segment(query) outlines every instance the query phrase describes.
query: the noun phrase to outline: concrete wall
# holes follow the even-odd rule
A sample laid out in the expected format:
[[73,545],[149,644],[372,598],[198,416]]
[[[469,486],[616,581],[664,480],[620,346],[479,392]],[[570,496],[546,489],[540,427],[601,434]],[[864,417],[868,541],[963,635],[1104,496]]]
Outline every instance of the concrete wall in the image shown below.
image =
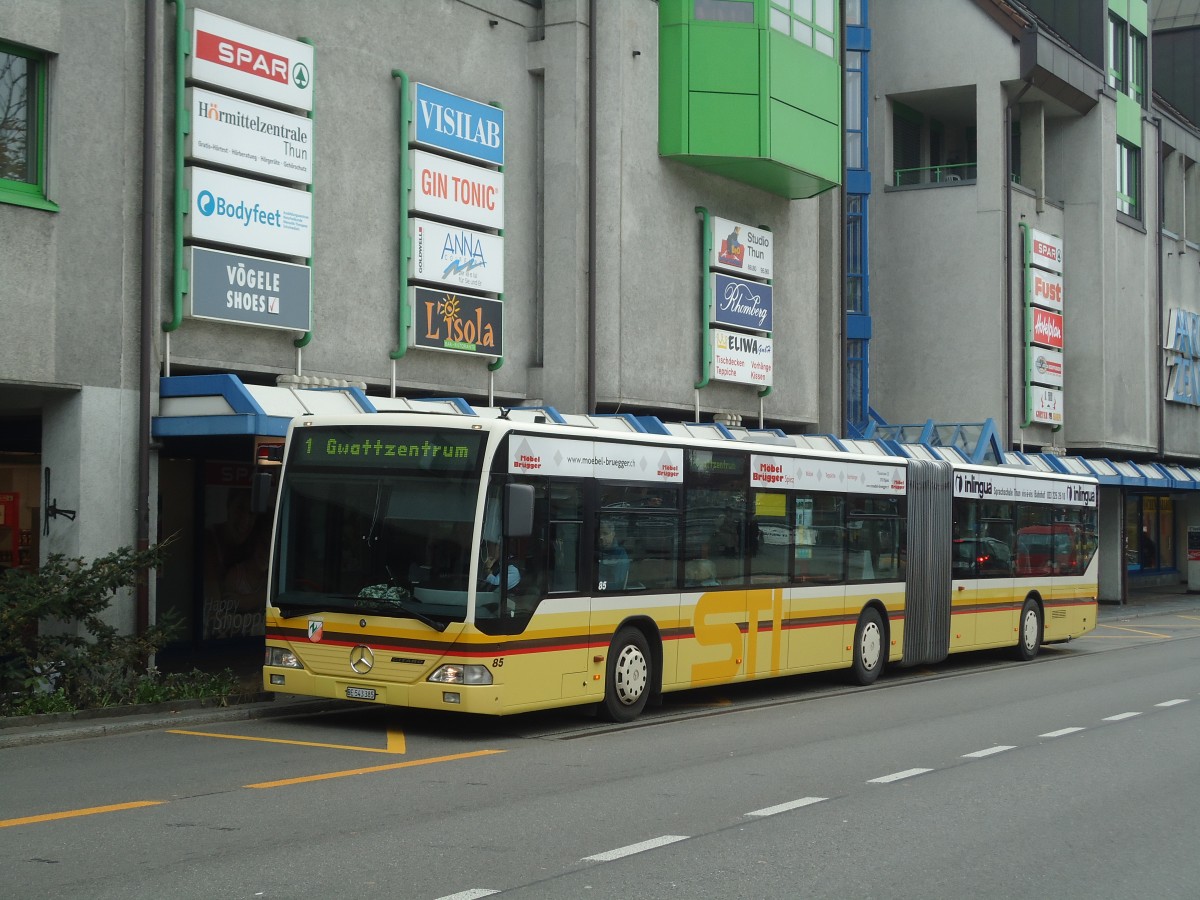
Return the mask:
[[[1007,364],[1004,346],[1006,330],[1004,256],[1004,94],[999,85],[1018,69],[1017,47],[973,4],[939,0],[932,3],[875,4],[871,8],[872,31],[879,36],[871,52],[872,80],[871,135],[872,169],[877,178],[871,198],[872,386],[872,405],[892,422],[1005,420]],[[974,86],[978,156],[977,183],[946,184],[890,191],[892,128],[889,98],[964,87]],[[928,60],[939,60],[932,78]]]

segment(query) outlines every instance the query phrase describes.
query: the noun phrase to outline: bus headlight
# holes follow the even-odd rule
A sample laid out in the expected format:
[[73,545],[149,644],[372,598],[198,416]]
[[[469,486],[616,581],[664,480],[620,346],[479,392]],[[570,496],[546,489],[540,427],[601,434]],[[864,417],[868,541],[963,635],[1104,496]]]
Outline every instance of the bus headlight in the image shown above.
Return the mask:
[[445,664],[441,666],[430,675],[428,680],[435,683],[477,685],[489,685],[493,683],[492,674],[486,666],[474,665]]
[[303,665],[294,652],[286,648],[274,647],[266,647],[264,666],[286,667],[289,668],[302,669]]

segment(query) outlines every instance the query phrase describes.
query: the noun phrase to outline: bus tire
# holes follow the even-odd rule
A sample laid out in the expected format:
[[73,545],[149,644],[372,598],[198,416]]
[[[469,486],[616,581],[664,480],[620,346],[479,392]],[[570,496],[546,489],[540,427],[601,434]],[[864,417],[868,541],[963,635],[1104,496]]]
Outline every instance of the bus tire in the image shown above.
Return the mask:
[[1015,658],[1020,661],[1031,661],[1037,656],[1042,642],[1042,621],[1040,609],[1035,600],[1031,597],[1026,599],[1021,612],[1018,624],[1018,640],[1015,650]]
[[856,628],[854,640],[852,673],[855,683],[865,686],[872,684],[880,675],[884,666],[885,658],[886,638],[882,620],[877,610],[869,606],[861,614]]
[[638,628],[624,627],[615,634],[608,654],[605,691],[602,707],[604,714],[612,721],[621,723],[632,721],[644,710],[651,692],[651,655],[645,635]]

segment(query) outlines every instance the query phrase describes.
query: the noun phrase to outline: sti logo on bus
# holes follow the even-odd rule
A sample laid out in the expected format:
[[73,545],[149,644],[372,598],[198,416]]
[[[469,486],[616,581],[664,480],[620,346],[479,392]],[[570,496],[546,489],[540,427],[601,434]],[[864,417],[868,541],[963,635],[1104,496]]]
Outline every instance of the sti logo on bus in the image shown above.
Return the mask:
[[993,494],[993,486],[991,482],[978,479],[970,475],[965,476],[960,473],[955,473],[955,484],[956,493],[963,494],[973,494],[981,498]]

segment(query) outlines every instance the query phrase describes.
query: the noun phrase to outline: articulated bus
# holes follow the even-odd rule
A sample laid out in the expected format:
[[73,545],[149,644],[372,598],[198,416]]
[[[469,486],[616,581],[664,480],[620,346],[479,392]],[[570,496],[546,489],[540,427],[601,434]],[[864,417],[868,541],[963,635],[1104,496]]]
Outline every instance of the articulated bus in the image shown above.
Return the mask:
[[280,474],[266,620],[265,689],[290,694],[492,715],[591,703],[615,721],[629,721],[669,691],[841,668],[865,686],[887,666],[939,663],[950,653],[1005,647],[1029,661],[1044,642],[1064,642],[1093,630],[1097,614],[1097,484],[1087,478],[892,456],[859,441],[851,453],[808,436],[625,416],[562,416],[552,410],[472,408],[463,404],[457,413],[409,411],[295,419],[289,429]]

